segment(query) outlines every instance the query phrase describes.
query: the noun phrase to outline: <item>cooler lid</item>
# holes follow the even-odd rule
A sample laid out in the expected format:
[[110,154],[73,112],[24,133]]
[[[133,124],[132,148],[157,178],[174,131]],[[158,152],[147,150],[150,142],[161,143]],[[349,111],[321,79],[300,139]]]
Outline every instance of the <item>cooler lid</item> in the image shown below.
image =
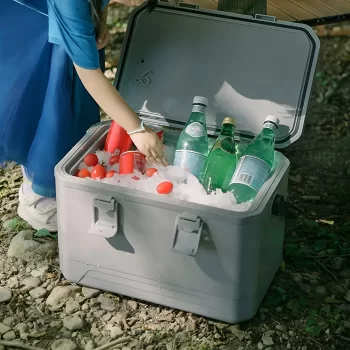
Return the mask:
[[118,90],[130,106],[147,121],[161,125],[183,128],[191,112],[193,96],[205,96],[209,101],[206,114],[208,131],[211,135],[220,132],[222,120],[226,116],[233,116],[237,122],[236,128],[241,138],[250,139],[261,130],[266,115],[275,115],[281,120],[276,139],[276,148],[283,148],[297,140],[302,132],[319,50],[319,40],[311,28],[305,25],[279,21],[273,17],[258,15],[254,17],[166,4],[159,4],[151,15],[145,7],[137,8],[131,16],[123,47],[115,84]]

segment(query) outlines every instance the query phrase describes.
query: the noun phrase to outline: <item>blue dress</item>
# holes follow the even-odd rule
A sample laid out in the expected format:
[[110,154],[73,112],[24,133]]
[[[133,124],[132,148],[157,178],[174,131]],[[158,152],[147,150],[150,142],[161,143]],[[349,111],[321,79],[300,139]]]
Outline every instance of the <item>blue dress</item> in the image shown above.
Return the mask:
[[[89,0],[2,0],[0,15],[0,164],[5,161],[13,161],[23,165],[36,193],[43,196],[55,197],[54,167],[79,140],[90,126],[100,121],[98,106],[83,86],[74,69],[73,62],[86,69],[96,69],[105,64],[103,51],[97,52],[95,34]],[[109,0],[104,0],[105,6]]]

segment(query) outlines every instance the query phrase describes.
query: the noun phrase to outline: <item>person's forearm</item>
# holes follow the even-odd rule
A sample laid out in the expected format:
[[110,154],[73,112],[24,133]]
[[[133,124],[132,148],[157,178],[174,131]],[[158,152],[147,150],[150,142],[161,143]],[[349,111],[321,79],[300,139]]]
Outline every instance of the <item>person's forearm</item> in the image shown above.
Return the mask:
[[139,128],[140,126],[140,119],[132,109],[127,104],[107,78],[104,75],[100,69],[92,70],[85,69],[75,65],[77,73],[86,89],[103,110],[107,114],[120,125],[129,132]]

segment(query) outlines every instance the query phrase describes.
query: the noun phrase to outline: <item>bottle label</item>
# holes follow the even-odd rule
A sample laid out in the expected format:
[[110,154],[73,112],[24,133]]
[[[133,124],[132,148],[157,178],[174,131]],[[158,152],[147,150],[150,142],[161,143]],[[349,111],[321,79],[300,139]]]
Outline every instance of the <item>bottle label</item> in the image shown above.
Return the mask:
[[193,122],[186,127],[185,131],[189,136],[197,138],[197,137],[201,137],[205,135],[205,131],[204,127],[201,123],[197,122]]
[[195,112],[198,113],[196,112],[203,113],[204,115],[206,107],[204,105],[196,104],[194,106],[193,104],[192,111],[193,112]]
[[240,160],[236,170],[231,180],[230,185],[234,183],[238,183],[246,185],[252,188],[258,192],[268,178],[270,173],[270,168],[267,163],[260,159],[256,157],[252,156],[243,156]]
[[177,150],[175,153],[174,163],[173,164],[174,166],[178,166],[186,170],[194,175],[194,176],[199,177],[201,171],[205,163],[206,158],[207,157],[202,154],[197,152],[185,150]]

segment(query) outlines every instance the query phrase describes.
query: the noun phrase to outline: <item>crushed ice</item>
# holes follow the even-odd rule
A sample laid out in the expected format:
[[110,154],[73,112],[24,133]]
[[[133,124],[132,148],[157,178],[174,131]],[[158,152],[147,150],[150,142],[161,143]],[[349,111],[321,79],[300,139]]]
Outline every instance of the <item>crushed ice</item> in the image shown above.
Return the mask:
[[[135,172],[131,174],[123,175],[119,175],[119,163],[111,166],[108,161],[112,154],[99,150],[95,152],[99,159],[99,164],[105,165],[107,171],[113,170],[116,172],[112,178],[105,178],[99,181],[106,183],[159,195],[156,190],[158,184],[164,181],[169,181],[173,183],[173,191],[168,195],[175,199],[188,201],[195,203],[219,208],[229,210],[243,212],[249,209],[251,202],[237,204],[235,199],[232,193],[224,193],[219,189],[212,193],[208,194],[195,176],[183,169],[176,166],[160,167],[149,162],[147,162],[146,168],[156,167],[159,170],[151,178],[139,172]],[[169,161],[171,161],[171,154],[175,151],[170,147],[165,149],[165,153]],[[85,163],[81,162],[78,169],[87,168],[91,173],[92,167],[86,167]],[[139,179],[135,181],[135,177]]]

